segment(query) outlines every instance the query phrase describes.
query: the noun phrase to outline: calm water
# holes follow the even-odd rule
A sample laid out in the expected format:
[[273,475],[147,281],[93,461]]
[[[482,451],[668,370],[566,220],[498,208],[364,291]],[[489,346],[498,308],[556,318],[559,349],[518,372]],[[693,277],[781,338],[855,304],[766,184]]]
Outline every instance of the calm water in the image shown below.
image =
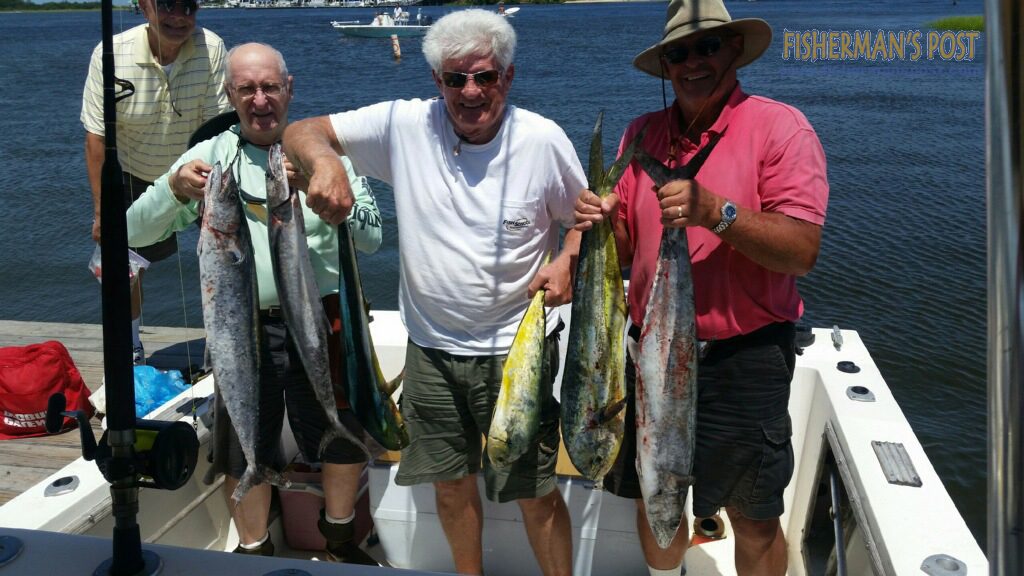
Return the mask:
[[[975,62],[798,62],[782,60],[782,30],[920,30],[937,17],[984,12],[980,1],[839,1],[766,0],[728,4],[734,17],[759,16],[772,23],[776,38],[764,57],[740,73],[745,89],[797,105],[815,126],[828,156],[831,198],[818,267],[801,282],[809,324],[858,329],[975,536],[985,545],[986,495],[984,97],[983,43]],[[100,38],[100,15],[96,13],[0,14],[0,101],[6,138],[0,139],[0,184],[8,216],[0,229],[1,319],[99,323],[99,288],[85,266],[93,248],[90,238],[91,204],[84,164],[80,100],[90,52]],[[511,102],[557,120],[584,158],[596,113],[605,109],[605,150],[612,151],[622,129],[634,115],[662,106],[660,83],[631,68],[631,57],[660,38],[665,3],[525,6],[512,21],[521,38]],[[436,93],[416,39],[402,39],[404,61],[394,62],[388,41],[344,38],[330,27],[330,20],[369,19],[372,11],[355,9],[243,10],[202,10],[199,21],[220,34],[229,45],[257,39],[281,48],[296,79],[293,119],[356,107],[384,99],[431,96]],[[172,259],[156,266],[147,274],[145,324],[200,326],[194,231],[182,238],[180,267]],[[397,245],[393,207],[384,188],[377,189],[386,227],[384,247],[362,261],[363,281],[376,308],[396,308]],[[116,31],[141,23],[140,16],[117,14]],[[423,13],[439,16],[449,9],[429,6]]]

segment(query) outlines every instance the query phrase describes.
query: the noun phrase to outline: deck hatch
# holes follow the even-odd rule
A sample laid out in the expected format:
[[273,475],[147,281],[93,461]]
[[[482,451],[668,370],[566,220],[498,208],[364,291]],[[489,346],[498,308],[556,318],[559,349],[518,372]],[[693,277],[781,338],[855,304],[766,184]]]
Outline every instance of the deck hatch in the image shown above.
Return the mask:
[[79,484],[78,476],[72,475],[70,476],[64,476],[55,480],[46,486],[44,490],[44,497],[53,497],[74,492],[77,488]]
[[0,537],[0,567],[4,566],[18,556],[22,550],[24,546],[23,542],[19,538],[8,535],[4,535]]
[[884,473],[890,484],[918,487],[922,487],[922,482],[903,444],[899,443],[872,441],[872,445]]
[[966,564],[958,559],[946,554],[936,554],[926,558],[921,567],[922,571],[932,576],[962,576],[967,574],[967,568]]

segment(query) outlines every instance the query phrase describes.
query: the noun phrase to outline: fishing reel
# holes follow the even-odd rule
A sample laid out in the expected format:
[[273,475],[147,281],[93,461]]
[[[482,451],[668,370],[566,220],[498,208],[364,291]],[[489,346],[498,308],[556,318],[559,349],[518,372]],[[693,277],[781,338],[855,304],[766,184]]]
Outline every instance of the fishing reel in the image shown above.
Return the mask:
[[114,458],[108,440],[109,430],[104,432],[97,444],[92,428],[85,413],[79,410],[67,411],[64,394],[56,393],[49,397],[46,416],[46,430],[51,433],[59,433],[64,416],[75,418],[80,431],[83,457],[88,461],[94,460],[108,483],[133,474],[138,486],[168,490],[175,490],[183,486],[191,477],[195,470],[198,458],[199,443],[195,430],[185,422],[136,419],[133,457],[127,461]]

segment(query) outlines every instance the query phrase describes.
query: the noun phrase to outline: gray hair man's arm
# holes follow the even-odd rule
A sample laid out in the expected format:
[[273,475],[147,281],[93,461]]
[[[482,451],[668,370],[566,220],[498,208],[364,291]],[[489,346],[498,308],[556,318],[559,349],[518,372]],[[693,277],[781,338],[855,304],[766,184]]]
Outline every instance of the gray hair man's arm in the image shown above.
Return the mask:
[[354,203],[354,196],[350,187],[347,171],[338,156],[345,155],[328,115],[303,120],[289,124],[284,132],[282,145],[286,155],[298,171],[309,180],[306,199],[307,206],[324,220],[333,225],[339,224],[346,219]]

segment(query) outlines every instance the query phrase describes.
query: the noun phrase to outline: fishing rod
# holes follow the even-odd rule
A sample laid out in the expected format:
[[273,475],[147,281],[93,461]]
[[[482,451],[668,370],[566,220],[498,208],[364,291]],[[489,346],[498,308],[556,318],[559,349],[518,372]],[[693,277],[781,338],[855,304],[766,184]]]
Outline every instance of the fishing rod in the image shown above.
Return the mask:
[[47,429],[56,434],[64,415],[77,418],[81,434],[84,460],[95,460],[110,488],[114,526],[112,534],[112,555],[93,572],[97,576],[146,576],[158,574],[162,565],[160,557],[152,551],[142,549],[138,519],[140,487],[174,490],[185,484],[195,470],[199,445],[195,430],[186,423],[136,419],[135,411],[134,366],[130,360],[133,347],[130,311],[130,285],[126,211],[122,168],[118,160],[116,137],[116,102],[134,94],[135,88],[130,82],[116,78],[113,47],[112,0],[101,0],[104,137],[104,159],[101,172],[100,222],[102,227],[101,256],[101,284],[104,368],[104,385],[108,387],[106,408],[108,428],[97,444],[86,415],[80,411],[67,412],[63,394],[51,395],[47,409]]
[[143,573],[156,573],[145,569],[149,563],[160,561],[154,556],[148,563],[143,558],[139,528],[136,517],[138,510],[138,485],[132,462],[135,458],[134,369],[128,361],[132,353],[127,227],[121,166],[117,156],[116,131],[116,104],[113,45],[112,0],[101,0],[104,133],[105,151],[101,174],[101,211],[102,313],[105,386],[109,387],[107,407],[108,437],[111,454],[108,466],[113,515],[115,523],[112,535],[113,556],[96,571],[102,573],[108,562],[107,572],[112,576],[125,576]]

